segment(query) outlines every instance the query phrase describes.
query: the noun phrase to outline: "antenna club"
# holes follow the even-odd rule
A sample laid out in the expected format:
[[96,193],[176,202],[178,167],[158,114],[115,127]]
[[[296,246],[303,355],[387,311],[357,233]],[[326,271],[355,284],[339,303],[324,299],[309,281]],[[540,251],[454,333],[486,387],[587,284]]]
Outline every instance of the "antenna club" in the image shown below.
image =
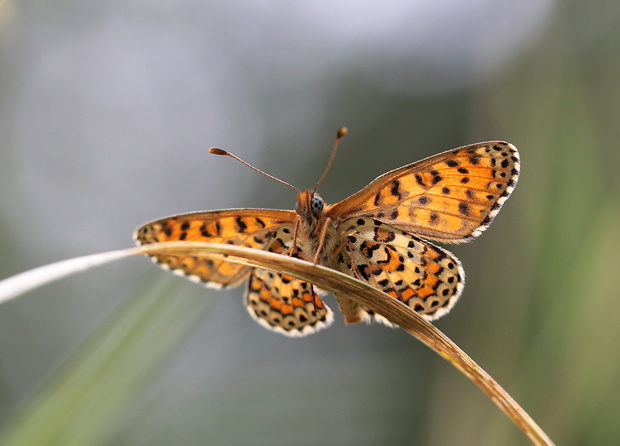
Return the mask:
[[341,127],[338,131],[337,135],[337,139],[341,139],[342,138],[346,135],[347,135],[348,131],[347,127]]
[[210,148],[209,151],[211,154],[222,155],[229,155],[229,153],[221,149],[217,148]]

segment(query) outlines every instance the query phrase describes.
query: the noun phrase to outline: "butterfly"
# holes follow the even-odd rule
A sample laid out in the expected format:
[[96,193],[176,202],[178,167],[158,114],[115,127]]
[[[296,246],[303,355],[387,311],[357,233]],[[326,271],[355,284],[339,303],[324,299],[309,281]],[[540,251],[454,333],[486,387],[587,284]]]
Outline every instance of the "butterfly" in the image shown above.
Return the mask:
[[[179,240],[225,243],[263,250],[315,262],[353,276],[403,302],[427,320],[434,320],[449,312],[463,292],[464,272],[460,262],[452,253],[430,242],[459,243],[471,241],[487,229],[515,187],[519,174],[519,155],[517,149],[507,142],[493,141],[469,145],[441,153],[385,173],[358,192],[336,204],[327,205],[315,190],[297,191],[296,210],[252,209],[232,209],[187,213],[159,219],[145,224],[134,233],[137,245]],[[245,306],[254,319],[268,329],[289,336],[304,336],[329,326],[334,320],[333,313],[321,298],[322,292],[309,283],[284,274],[237,264],[221,259],[169,254],[151,256],[156,263],[178,275],[214,288],[236,287],[246,280]],[[346,322],[379,322],[392,325],[387,319],[358,303],[350,296],[341,292],[334,295]],[[339,141],[346,132],[344,128],[339,132],[330,160],[319,184],[329,169]],[[246,164],[237,157],[219,149],[211,149],[212,153],[231,156]]]

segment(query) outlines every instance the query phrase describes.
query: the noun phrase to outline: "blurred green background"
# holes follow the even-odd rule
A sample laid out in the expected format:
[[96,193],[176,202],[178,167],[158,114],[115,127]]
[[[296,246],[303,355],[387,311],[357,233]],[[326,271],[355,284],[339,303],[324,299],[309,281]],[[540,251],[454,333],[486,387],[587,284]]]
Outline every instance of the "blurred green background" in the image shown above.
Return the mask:
[[[436,324],[508,390],[558,445],[607,445],[620,443],[620,347],[618,270],[620,266],[620,2],[607,1],[499,0],[382,2],[181,1],[52,2],[4,0],[0,14],[0,278],[68,257],[131,246],[132,230],[147,220],[182,212],[233,207],[293,208],[292,191],[231,161],[207,154],[209,146],[221,147],[301,188],[311,187],[324,169],[337,128],[345,124],[350,131],[320,192],[328,203],[339,201],[388,170],[444,150],[484,140],[505,139],[520,148],[523,171],[517,188],[489,230],[473,244],[451,247],[464,264],[468,281],[459,305]],[[7,444],[198,445],[333,445],[526,445],[527,439],[476,387],[437,355],[403,332],[379,326],[344,326],[339,315],[333,327],[304,339],[289,339],[259,327],[242,307],[241,289],[224,292],[207,290],[163,272],[141,257],[101,268],[46,287],[0,307],[0,417]]]

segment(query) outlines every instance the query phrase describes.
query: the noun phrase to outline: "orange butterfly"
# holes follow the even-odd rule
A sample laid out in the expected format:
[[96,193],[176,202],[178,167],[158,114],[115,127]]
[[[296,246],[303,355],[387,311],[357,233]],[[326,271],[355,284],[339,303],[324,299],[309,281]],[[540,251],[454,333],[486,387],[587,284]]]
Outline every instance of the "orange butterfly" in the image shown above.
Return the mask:
[[[445,249],[436,246],[423,239],[447,243],[459,243],[473,240],[487,228],[515,187],[519,173],[519,156],[516,148],[507,142],[494,141],[475,144],[441,153],[383,174],[357,193],[334,205],[326,205],[315,190],[298,191],[295,210],[235,209],[188,213],[156,220],[139,228],[134,235],[137,244],[184,240],[233,244],[293,256],[339,270],[368,283],[405,303],[427,320],[434,320],[449,312],[461,295],[464,284],[464,272],[458,259]],[[268,329],[290,336],[305,336],[328,326],[333,322],[333,313],[323,302],[312,285],[287,275],[236,264],[224,260],[169,254],[153,256],[153,260],[174,273],[211,287],[234,287],[249,278],[245,299],[246,306],[251,316]],[[358,304],[346,294],[338,293],[335,296],[347,323],[376,321],[392,325],[384,317]],[[331,164],[339,141],[347,132],[343,127],[338,135],[330,161],[319,183]],[[212,153],[236,157],[218,149],[211,149]]]

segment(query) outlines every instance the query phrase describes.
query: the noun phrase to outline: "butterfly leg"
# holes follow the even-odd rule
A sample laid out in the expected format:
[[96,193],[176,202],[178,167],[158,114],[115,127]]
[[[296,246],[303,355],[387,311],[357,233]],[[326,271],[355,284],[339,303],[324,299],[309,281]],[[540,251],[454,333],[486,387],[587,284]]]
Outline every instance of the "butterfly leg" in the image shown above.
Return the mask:
[[319,242],[313,261],[314,264],[317,264],[320,254],[323,249],[328,229],[329,231],[331,220],[333,220],[329,217],[326,217],[320,232],[319,237]]
[[[359,323],[363,321],[363,313],[361,310],[360,306],[356,301],[345,294],[339,293],[333,293],[336,299],[347,324]],[[347,249],[343,255],[348,256],[349,260],[347,265],[345,261],[340,264],[347,270],[342,271],[360,280],[362,280],[356,269],[355,262],[351,252]],[[335,250],[339,253],[339,252],[346,247],[345,243]]]
[[318,297],[315,292],[313,286],[310,286],[312,300],[313,304],[313,308],[316,313],[318,310],[317,301]]
[[295,224],[292,240],[291,247],[288,253],[288,256],[293,256],[293,255],[296,251],[297,241],[298,231],[301,223],[301,219],[297,218]]

